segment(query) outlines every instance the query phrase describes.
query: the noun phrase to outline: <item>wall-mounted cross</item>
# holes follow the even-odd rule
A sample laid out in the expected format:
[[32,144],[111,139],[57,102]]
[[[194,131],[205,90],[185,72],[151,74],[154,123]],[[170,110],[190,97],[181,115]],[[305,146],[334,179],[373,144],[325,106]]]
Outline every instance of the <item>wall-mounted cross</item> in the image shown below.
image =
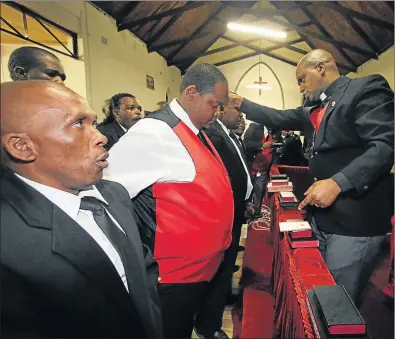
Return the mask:
[[[261,85],[267,84],[267,82],[263,82],[262,79],[262,77],[259,77],[259,81],[255,82],[254,83],[254,84]],[[263,89],[259,88],[259,96],[261,96],[262,90]]]

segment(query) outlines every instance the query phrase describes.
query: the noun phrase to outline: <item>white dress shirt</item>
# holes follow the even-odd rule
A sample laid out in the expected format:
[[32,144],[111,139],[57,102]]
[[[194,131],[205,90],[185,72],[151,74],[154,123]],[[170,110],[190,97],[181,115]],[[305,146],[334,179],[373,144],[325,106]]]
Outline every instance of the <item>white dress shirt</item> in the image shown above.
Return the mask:
[[[179,138],[168,124],[162,121],[148,117],[140,120],[130,128],[127,132],[109,151],[109,167],[103,171],[105,179],[115,181],[121,183],[127,190],[131,198],[134,198],[139,192],[157,182],[192,182],[196,175],[196,169],[191,157]],[[175,98],[169,105],[172,112],[192,130],[197,135],[199,131],[193,124],[188,115]]]
[[[114,265],[126,288],[128,291],[127,281],[124,268],[120,256],[107,237],[95,221],[91,211],[84,210],[80,210],[81,198],[87,196],[93,197],[101,201],[106,205],[109,205],[94,185],[89,189],[80,192],[78,196],[61,190],[38,183],[30,180],[17,174],[14,174],[19,178],[45,196],[49,200],[63,210],[66,214],[80,225],[96,242],[102,249]],[[120,225],[106,209],[107,214],[121,231],[124,232]]]
[[247,187],[245,199],[246,200],[249,198],[253,189],[253,186],[251,180],[250,174],[248,170],[247,166],[243,157],[238,146],[236,144],[234,140],[230,137],[230,133],[226,126],[218,119],[216,120],[225,132],[231,141],[235,148],[239,156],[240,160],[242,163],[244,168],[247,175]]

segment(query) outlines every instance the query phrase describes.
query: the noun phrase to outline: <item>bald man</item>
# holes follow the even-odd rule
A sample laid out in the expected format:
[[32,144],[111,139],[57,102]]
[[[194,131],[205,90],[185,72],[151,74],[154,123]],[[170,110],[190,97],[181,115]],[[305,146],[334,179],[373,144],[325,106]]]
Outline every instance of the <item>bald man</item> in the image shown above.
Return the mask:
[[305,199],[301,202],[299,209],[308,208],[311,226],[320,243],[320,251],[337,283],[344,285],[353,299],[358,303],[360,293],[366,285],[385,234],[391,230],[390,220],[393,213],[393,180],[390,175],[394,154],[394,94],[385,79],[379,75],[373,75],[361,78],[351,79],[340,75],[334,57],[326,50],[312,50],[300,61],[296,69],[296,80],[303,95],[306,99],[304,106],[282,111],[259,105],[237,95],[231,96],[230,101],[246,113],[248,119],[272,128],[283,129],[304,130],[307,137],[311,137],[313,141],[311,149],[310,172],[317,180],[305,193]]
[[102,180],[103,169],[108,166],[107,160],[108,154],[103,147],[107,140],[96,128],[96,118],[85,99],[63,86],[49,81],[20,81],[1,84],[1,157],[7,168],[1,178],[1,256],[0,260],[2,308],[1,321],[1,336],[30,338],[38,337],[93,338],[115,337],[124,338],[157,338],[162,336],[162,322],[159,309],[157,291],[158,269],[148,249],[142,245],[132,213],[132,207],[127,191],[119,184]]

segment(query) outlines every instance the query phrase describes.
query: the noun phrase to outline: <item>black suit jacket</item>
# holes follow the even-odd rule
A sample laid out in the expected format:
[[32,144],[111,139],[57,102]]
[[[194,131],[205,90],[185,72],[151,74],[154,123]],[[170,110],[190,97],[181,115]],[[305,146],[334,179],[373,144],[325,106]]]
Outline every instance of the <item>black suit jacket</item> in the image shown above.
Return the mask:
[[[319,227],[326,232],[354,236],[370,236],[384,234],[391,229],[390,219],[393,214],[393,181],[390,172],[394,159],[394,94],[385,79],[379,75],[373,75],[364,78],[350,79],[346,77],[340,77],[325,90],[330,92],[328,107],[318,131],[310,164],[310,173],[319,180],[331,178],[340,173],[344,175],[350,187],[339,195],[333,204],[327,208],[318,208],[312,207],[315,218]],[[247,119],[275,128],[283,129],[304,130],[306,135],[313,135],[313,127],[310,121],[310,109],[301,107],[282,111],[255,104],[244,98],[240,109],[247,114]]]
[[246,209],[245,198],[247,187],[247,175],[242,162],[234,145],[219,123],[215,121],[210,128],[205,131],[210,140],[215,147],[222,160],[230,178],[234,198],[235,208],[235,220],[240,221],[244,220],[244,214]]
[[115,120],[111,122],[105,122],[105,121],[98,125],[97,128],[101,133],[107,137],[108,141],[104,148],[108,151],[114,144],[118,142],[121,137],[126,133]]
[[156,338],[162,336],[162,323],[157,292],[158,276],[157,264],[146,247],[143,248],[131,211],[132,207],[128,193],[122,186],[116,183],[102,180],[96,186],[109,204],[108,209],[127,234],[135,254],[135,275],[132,283],[133,289],[128,293],[114,266],[102,249],[75,221],[40,193],[8,171],[1,178],[1,307],[1,335],[5,337],[22,337],[26,338],[41,337],[87,338],[146,337]]

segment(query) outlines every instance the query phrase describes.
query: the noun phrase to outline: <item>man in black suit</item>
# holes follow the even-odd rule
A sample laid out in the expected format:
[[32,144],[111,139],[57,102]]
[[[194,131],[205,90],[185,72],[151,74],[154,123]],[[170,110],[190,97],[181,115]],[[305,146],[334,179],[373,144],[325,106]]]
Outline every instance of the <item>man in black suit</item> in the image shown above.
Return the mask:
[[107,139],[96,130],[94,114],[85,99],[63,86],[49,81],[21,81],[1,84],[1,157],[6,166],[1,178],[1,287],[2,304],[1,321],[1,335],[5,337],[65,337],[69,338],[142,337],[158,338],[162,336],[162,323],[157,292],[158,270],[149,250],[142,245],[132,212],[132,207],[127,191],[117,183],[101,180],[103,169],[108,166],[107,159],[108,153],[103,149]]
[[242,147],[239,143],[236,136],[231,130],[236,129],[240,123],[242,115],[237,109],[226,106],[222,108],[218,119],[211,124],[210,128],[205,131],[220,156],[228,173],[231,183],[234,201],[234,220],[232,232],[232,241],[230,247],[226,250],[224,258],[216,275],[210,283],[208,294],[203,303],[195,321],[195,329],[199,336],[205,338],[213,338],[224,339],[228,338],[227,334],[221,329],[223,312],[225,308],[228,295],[230,292],[232,275],[238,252],[242,224],[245,222],[246,202],[251,195],[252,189],[252,184],[247,164]]
[[316,178],[316,182],[305,192],[305,198],[298,208],[309,207],[311,225],[320,242],[320,250],[336,282],[344,285],[353,299],[358,302],[360,293],[367,283],[385,234],[391,230],[390,220],[393,213],[393,181],[390,175],[394,153],[394,94],[385,79],[379,75],[350,79],[339,74],[334,58],[329,52],[322,50],[312,50],[299,63],[296,70],[296,77],[301,92],[308,101],[304,107],[282,111],[255,104],[236,95],[229,100],[246,113],[248,119],[273,127],[300,130],[304,130],[306,134],[313,135],[312,155],[309,165],[311,174]]
[[108,141],[104,148],[108,150],[126,133],[128,129],[132,127],[135,123],[143,117],[142,108],[136,97],[128,93],[120,93],[113,96],[110,100],[109,109],[109,113],[105,120],[97,126],[97,129],[106,136]]

